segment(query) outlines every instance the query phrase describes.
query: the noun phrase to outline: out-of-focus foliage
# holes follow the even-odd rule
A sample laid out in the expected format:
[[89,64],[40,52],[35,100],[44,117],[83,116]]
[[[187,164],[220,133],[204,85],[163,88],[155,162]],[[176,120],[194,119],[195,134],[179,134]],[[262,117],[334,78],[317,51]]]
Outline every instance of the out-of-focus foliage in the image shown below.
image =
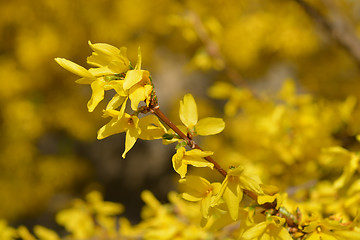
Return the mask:
[[[353,138],[359,133],[358,120],[359,112],[354,106],[356,102],[350,95],[359,96],[359,70],[354,59],[335,42],[327,32],[320,28],[301,6],[294,1],[229,0],[191,1],[160,0],[154,1],[139,0],[129,1],[41,0],[36,1],[14,0],[0,3],[0,130],[2,134],[0,141],[0,200],[0,216],[10,220],[40,210],[55,193],[72,189],[91,175],[91,166],[75,148],[75,142],[86,142],[95,140],[95,132],[100,125],[97,114],[88,115],[85,105],[90,96],[89,89],[75,87],[71,77],[56,65],[52,58],[59,56],[81,61],[88,54],[87,41],[110,43],[117,46],[127,46],[132,54],[141,45],[145,65],[153,68],[152,75],[159,77],[155,81],[159,94],[166,98],[182,88],[192,89],[184,75],[176,72],[179,56],[186,58],[179,63],[189,62],[188,69],[217,70],[214,74],[197,75],[200,89],[205,89],[215,79],[250,85],[255,84],[257,88],[273,88],[272,84],[286,77],[293,77],[303,90],[328,97],[342,98],[340,102],[319,101],[308,95],[293,98],[291,85],[286,85],[275,101],[263,101],[244,89],[231,88],[226,94],[210,92],[214,97],[229,99],[225,107],[228,129],[225,135],[226,144],[231,139],[231,148],[221,144],[223,138],[213,138],[213,143],[207,143],[209,149],[225,159],[240,159],[269,182],[279,185],[284,192],[292,185],[298,190],[298,185],[309,183],[311,187],[318,181],[322,183],[320,188],[325,189],[329,184],[321,181],[325,179],[336,180],[335,189],[343,192],[356,167],[344,168],[349,163],[355,162],[353,153],[348,151],[357,149]],[[355,34],[360,32],[360,7],[358,1],[338,0],[333,1],[339,11],[354,28]],[[325,1],[316,0],[308,2],[330,21],[337,21]],[[350,198],[344,202],[344,211],[353,217],[355,213],[345,207],[356,200],[358,188],[355,182],[346,193]],[[312,200],[323,199],[318,193],[308,190],[296,197],[303,200],[308,193]],[[198,109],[203,112],[216,111],[212,109]],[[227,87],[216,85],[219,91]],[[347,148],[334,148],[335,144]]]

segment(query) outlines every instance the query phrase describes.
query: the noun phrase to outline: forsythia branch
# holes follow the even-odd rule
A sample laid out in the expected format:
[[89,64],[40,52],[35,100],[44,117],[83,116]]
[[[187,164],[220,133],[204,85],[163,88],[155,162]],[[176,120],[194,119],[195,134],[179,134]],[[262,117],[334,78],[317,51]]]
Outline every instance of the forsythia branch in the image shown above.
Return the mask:
[[[150,106],[150,111],[158,117],[167,125],[177,134],[184,140],[186,141],[187,145],[193,149],[197,149],[202,150],[201,147],[197,145],[193,139],[191,139],[187,136],[174,124],[168,119],[160,109],[161,108],[157,105],[155,106]],[[227,173],[218,163],[209,156],[203,158],[207,160],[207,161],[213,163],[216,170],[225,177]]]

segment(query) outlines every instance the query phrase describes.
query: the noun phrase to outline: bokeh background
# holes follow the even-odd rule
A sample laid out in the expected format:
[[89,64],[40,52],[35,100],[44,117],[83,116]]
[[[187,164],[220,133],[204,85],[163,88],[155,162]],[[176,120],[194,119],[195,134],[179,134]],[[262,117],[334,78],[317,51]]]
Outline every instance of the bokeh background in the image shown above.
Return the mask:
[[251,88],[255,91],[277,91],[286,79],[293,78],[299,90],[330,99],[344,99],[349,95],[360,96],[360,2],[355,0],[199,0],[195,1],[163,0],[105,0],[101,1],[69,0],[14,0],[10,1],[0,0],[0,176],[0,218],[4,218],[15,224],[41,224],[47,226],[53,222],[53,214],[66,206],[72,198],[82,196],[89,191],[95,189],[102,191],[106,200],[124,203],[127,209],[125,213],[132,221],[137,221],[141,202],[139,198],[141,190],[150,189],[160,200],[165,201],[167,192],[176,188],[176,178],[173,173],[170,159],[173,148],[155,141],[150,143],[141,141],[128,153],[125,161],[121,157],[124,147],[124,135],[117,135],[101,141],[96,141],[96,131],[107,121],[100,117],[103,104],[92,113],[87,112],[86,104],[91,95],[90,87],[75,84],[76,77],[56,64],[54,57],[64,57],[86,67],[86,57],[92,53],[86,42],[104,42],[119,47],[126,45],[131,62],[136,62],[137,48],[141,47],[143,59],[143,68],[149,70],[153,77],[161,107],[166,112],[176,118],[177,102],[186,91],[196,95],[201,111],[209,113],[201,105],[207,103],[207,88],[217,80],[227,81],[238,86]]

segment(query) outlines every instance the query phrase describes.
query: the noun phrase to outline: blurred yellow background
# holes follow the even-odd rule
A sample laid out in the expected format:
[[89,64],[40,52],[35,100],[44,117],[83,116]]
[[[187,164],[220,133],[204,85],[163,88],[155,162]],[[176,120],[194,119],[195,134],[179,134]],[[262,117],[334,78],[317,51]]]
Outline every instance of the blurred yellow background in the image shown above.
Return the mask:
[[[167,111],[187,91],[204,97],[208,86],[216,80],[226,80],[241,86],[247,86],[256,89],[278,89],[285,78],[293,78],[303,91],[309,91],[319,96],[342,99],[349,95],[359,96],[360,59],[356,57],[359,42],[349,49],[341,41],[341,36],[357,37],[360,33],[360,2],[348,0],[313,0],[309,1],[281,0],[209,0],[188,1],[164,0],[106,0],[102,1],[68,0],[14,0],[1,2],[0,7],[0,189],[0,217],[16,222],[31,219],[46,212],[57,212],[71,197],[81,195],[92,188],[101,189],[109,200],[120,201],[135,209],[140,203],[137,197],[141,189],[150,188],[161,199],[173,187],[170,160],[172,149],[157,143],[150,145],[140,141],[124,161],[120,158],[123,148],[123,135],[115,136],[100,142],[96,140],[96,131],[106,121],[101,118],[101,106],[91,114],[87,112],[86,104],[92,93],[88,87],[74,84],[76,77],[65,71],[55,63],[54,57],[64,57],[86,67],[86,57],[91,53],[86,41],[105,42],[118,47],[126,46],[132,63],[136,62],[137,48],[141,46],[143,58],[143,67],[152,73],[160,103]],[[347,31],[338,33],[321,25],[320,15],[331,25]],[[315,15],[298,2],[306,2],[319,16]]]

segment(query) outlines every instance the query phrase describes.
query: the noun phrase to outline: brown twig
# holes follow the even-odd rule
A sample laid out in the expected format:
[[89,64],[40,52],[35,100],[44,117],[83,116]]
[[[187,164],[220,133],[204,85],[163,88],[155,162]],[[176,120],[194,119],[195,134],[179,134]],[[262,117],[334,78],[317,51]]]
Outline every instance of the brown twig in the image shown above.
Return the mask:
[[[195,142],[186,135],[173,123],[166,117],[160,109],[158,105],[150,107],[150,111],[153,113],[174,131],[175,133],[179,135],[179,137],[186,141],[187,145],[193,149],[197,149],[202,150]],[[204,158],[206,159],[205,160],[214,164],[214,168],[221,174],[225,177],[227,173],[218,163],[209,156]]]

